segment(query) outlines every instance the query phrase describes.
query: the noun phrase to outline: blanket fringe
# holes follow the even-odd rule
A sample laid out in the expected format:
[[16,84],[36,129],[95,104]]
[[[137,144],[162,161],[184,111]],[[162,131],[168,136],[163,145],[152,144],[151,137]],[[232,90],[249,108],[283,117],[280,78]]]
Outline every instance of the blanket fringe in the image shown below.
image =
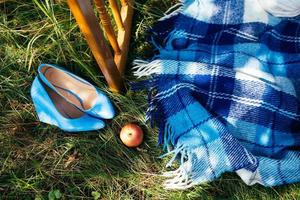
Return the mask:
[[[165,16],[159,19],[158,21],[162,21],[170,18],[174,16],[183,11],[183,4],[184,6],[183,1],[185,0],[181,0],[180,2],[171,7],[165,12]],[[173,10],[175,11],[172,11]]]
[[133,63],[133,68],[131,69],[135,70],[134,75],[138,77],[139,78],[146,76],[149,76],[158,73],[162,70],[161,63],[161,61],[159,60],[155,60],[151,62],[149,62],[141,60],[135,60]]
[[174,144],[171,137],[172,135],[172,129],[171,127],[167,122],[163,130],[160,130],[162,135],[163,134],[164,134],[163,138],[164,138],[162,143],[164,144],[163,149],[168,151],[164,154],[159,157],[159,158],[163,158],[170,155],[173,155],[166,165],[167,169],[173,165],[174,161],[179,160],[180,164],[179,168],[173,171],[168,171],[163,173],[162,176],[168,178],[170,178],[164,182],[164,187],[171,190],[176,189],[185,189],[189,188],[195,184],[193,180],[192,179],[192,172],[191,163],[193,158],[192,157],[192,153],[191,148],[185,145],[180,145],[174,148]]
[[167,164],[166,167],[171,167],[174,161],[179,157],[180,163],[180,167],[177,169],[173,171],[164,172],[162,176],[167,178],[169,179],[164,182],[164,187],[171,190],[176,189],[185,189],[189,188],[194,185],[195,185],[194,181],[192,179],[192,170],[191,166],[192,156],[191,150],[188,147],[184,146],[180,146],[172,150],[160,157],[164,157],[171,154],[175,154],[173,156]]

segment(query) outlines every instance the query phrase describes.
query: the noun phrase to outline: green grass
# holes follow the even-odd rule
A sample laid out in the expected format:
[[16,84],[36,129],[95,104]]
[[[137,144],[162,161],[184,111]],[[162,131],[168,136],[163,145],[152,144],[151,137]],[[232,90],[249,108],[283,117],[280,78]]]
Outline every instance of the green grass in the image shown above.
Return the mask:
[[[110,93],[85,41],[66,5],[65,1],[37,0],[0,0],[0,153],[0,199],[52,199],[56,196],[62,199],[129,199],[300,199],[300,193],[299,184],[272,188],[265,188],[261,186],[247,187],[236,175],[226,174],[216,181],[184,191],[165,191],[162,187],[162,179],[159,175],[164,170],[167,159],[162,160],[157,158],[162,152],[156,145],[157,131],[144,122],[144,116],[147,105],[145,92],[134,93],[129,91],[123,96]],[[67,134],[54,127],[38,123],[29,93],[31,83],[36,74],[37,66],[41,63],[56,63],[89,80],[104,90],[108,92],[119,111],[117,117],[109,123],[106,129],[95,132],[72,134]],[[131,69],[131,61],[135,58],[150,58],[153,53],[150,46],[146,41],[146,30],[176,1],[168,0],[137,0],[126,81],[135,81]],[[143,128],[146,135],[145,142],[137,149],[129,149],[123,146],[118,137],[119,130],[126,122],[138,122]]]

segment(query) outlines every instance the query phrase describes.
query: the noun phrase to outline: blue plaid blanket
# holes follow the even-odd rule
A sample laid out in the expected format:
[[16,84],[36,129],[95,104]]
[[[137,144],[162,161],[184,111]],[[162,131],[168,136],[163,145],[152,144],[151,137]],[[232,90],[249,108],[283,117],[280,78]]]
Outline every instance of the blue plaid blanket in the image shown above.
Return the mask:
[[173,155],[167,166],[171,166],[175,160],[180,161],[178,169],[164,173],[168,178],[165,183],[165,187],[169,189],[183,189],[218,178],[223,172],[236,172],[246,184],[251,185],[257,183],[267,186],[272,186],[300,181],[300,114],[299,110],[300,80],[300,18],[280,18],[272,16],[261,7],[257,0],[183,0],[179,9],[160,20],[152,30],[152,40],[158,54],[149,62],[139,60],[135,61],[135,76],[148,78],[133,85],[134,89],[142,89],[147,88],[149,92],[149,106],[146,118],[159,127],[159,142],[167,152],[164,156]]

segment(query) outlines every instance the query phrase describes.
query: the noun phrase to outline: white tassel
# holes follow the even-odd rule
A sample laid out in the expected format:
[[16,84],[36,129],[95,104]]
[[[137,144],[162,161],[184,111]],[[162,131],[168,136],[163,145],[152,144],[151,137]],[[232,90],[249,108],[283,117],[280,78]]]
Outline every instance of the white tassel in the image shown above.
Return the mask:
[[162,175],[171,179],[166,180],[163,185],[164,185],[164,188],[170,190],[181,190],[186,189],[192,187],[195,183],[194,184],[190,177],[185,168],[187,167],[183,165],[174,171],[166,172]]
[[[178,190],[185,189],[192,187],[195,183],[192,179],[192,172],[191,159],[189,155],[191,152],[187,151],[187,149],[183,146],[181,146],[161,156],[162,157],[164,157],[170,154],[174,154],[174,155],[167,164],[166,167],[170,167],[178,155],[179,153],[181,157],[181,163],[180,167],[176,170],[172,171],[164,172],[162,176],[168,178],[170,178],[164,182],[164,185],[165,189],[173,190],[178,189]],[[183,158],[187,158],[186,162]]]
[[165,13],[165,15],[168,15],[173,13],[174,11],[173,12],[171,11],[176,9],[177,10],[180,6],[184,5],[182,3],[178,3],[174,5],[169,8]]
[[161,70],[161,61],[159,60],[155,60],[151,62],[150,63],[142,60],[135,60],[133,63],[134,67],[131,69],[135,70],[134,75],[138,77],[139,78],[146,76],[149,76],[153,74],[159,73]]
[[177,176],[179,172],[180,174],[180,168],[176,169],[178,170],[164,172],[162,175],[164,177],[168,178],[172,178],[176,176],[176,174]]
[[[163,21],[163,20],[171,18],[171,17],[176,15],[182,11],[184,10],[182,8],[183,4],[184,3],[178,3],[168,9],[165,13],[165,16],[159,19],[158,21]],[[175,9],[177,9],[172,12],[170,11],[172,10]],[[169,13],[170,12],[172,13]]]

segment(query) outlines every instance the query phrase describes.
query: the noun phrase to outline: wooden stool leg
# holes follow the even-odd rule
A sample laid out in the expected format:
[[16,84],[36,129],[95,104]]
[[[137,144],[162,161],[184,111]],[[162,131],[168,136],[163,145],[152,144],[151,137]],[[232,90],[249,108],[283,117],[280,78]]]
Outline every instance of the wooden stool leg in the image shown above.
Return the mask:
[[67,0],[68,4],[82,32],[85,37],[90,48],[109,86],[112,91],[120,92],[123,88],[123,79],[115,63],[111,52],[106,43],[98,22],[93,10],[92,6],[89,1],[85,0]]

